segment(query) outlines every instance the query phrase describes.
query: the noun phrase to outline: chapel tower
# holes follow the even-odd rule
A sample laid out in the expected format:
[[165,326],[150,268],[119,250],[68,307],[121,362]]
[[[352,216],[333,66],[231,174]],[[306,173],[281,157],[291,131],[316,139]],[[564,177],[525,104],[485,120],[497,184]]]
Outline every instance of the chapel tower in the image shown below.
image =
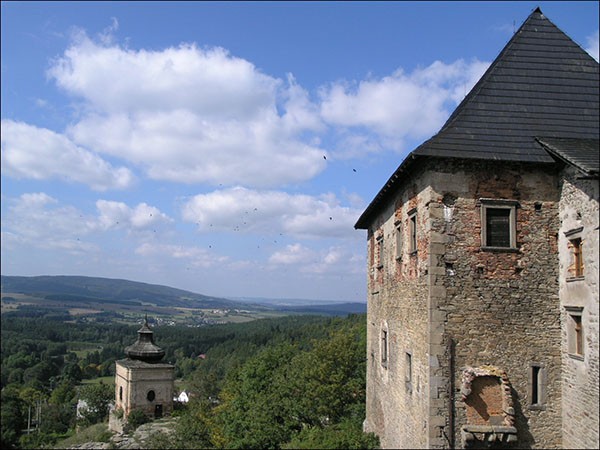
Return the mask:
[[174,365],[161,362],[166,352],[155,344],[153,338],[153,332],[148,325],[147,315],[144,324],[138,331],[138,339],[134,344],[124,348],[127,358],[116,361],[115,386],[115,409],[122,409],[124,419],[129,415],[132,410],[140,410],[150,417],[158,418],[171,413],[173,409],[173,385]]

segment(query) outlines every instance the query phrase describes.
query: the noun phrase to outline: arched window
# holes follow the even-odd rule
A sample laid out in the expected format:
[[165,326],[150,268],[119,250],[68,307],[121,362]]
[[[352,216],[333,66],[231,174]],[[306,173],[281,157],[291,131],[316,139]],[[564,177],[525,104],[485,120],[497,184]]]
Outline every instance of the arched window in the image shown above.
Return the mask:
[[147,400],[151,402],[154,401],[155,397],[155,392],[152,390],[150,390],[147,394]]

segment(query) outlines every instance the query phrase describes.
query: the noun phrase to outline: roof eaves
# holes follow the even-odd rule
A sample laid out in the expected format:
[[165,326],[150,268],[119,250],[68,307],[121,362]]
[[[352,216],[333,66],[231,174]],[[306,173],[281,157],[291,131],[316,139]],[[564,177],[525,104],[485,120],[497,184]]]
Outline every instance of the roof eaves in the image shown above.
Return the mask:
[[574,159],[564,156],[560,150],[549,142],[545,141],[543,137],[535,137],[536,141],[555,159],[563,163],[574,167],[582,173],[583,173],[586,178],[598,179],[600,173],[596,170],[590,170],[584,167],[576,161]]
[[381,189],[361,215],[354,226],[355,229],[368,229],[373,216],[379,208],[387,202],[397,186],[402,180],[401,175],[406,175],[409,169],[420,156],[413,151],[407,156]]

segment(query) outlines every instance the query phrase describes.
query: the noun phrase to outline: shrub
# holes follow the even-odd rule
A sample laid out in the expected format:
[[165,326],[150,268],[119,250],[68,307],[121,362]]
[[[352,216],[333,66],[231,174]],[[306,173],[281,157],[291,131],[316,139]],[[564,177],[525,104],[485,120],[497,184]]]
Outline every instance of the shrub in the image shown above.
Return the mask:
[[141,425],[146,423],[150,421],[150,420],[144,412],[140,410],[132,410],[127,417],[127,422],[125,426],[124,431],[129,434],[137,429]]

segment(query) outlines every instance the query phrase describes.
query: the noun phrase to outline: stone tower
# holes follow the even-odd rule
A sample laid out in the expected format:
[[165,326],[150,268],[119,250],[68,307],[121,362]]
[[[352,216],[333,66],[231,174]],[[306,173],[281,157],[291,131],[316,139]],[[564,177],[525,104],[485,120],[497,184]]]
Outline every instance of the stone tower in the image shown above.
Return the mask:
[[153,331],[149,328],[146,316],[144,324],[138,331],[138,339],[134,344],[125,348],[127,358],[116,361],[115,388],[115,409],[122,409],[124,419],[134,410],[142,410],[148,417],[158,418],[171,413],[173,408],[173,395],[174,365],[160,362],[165,354],[164,350],[153,343]]

